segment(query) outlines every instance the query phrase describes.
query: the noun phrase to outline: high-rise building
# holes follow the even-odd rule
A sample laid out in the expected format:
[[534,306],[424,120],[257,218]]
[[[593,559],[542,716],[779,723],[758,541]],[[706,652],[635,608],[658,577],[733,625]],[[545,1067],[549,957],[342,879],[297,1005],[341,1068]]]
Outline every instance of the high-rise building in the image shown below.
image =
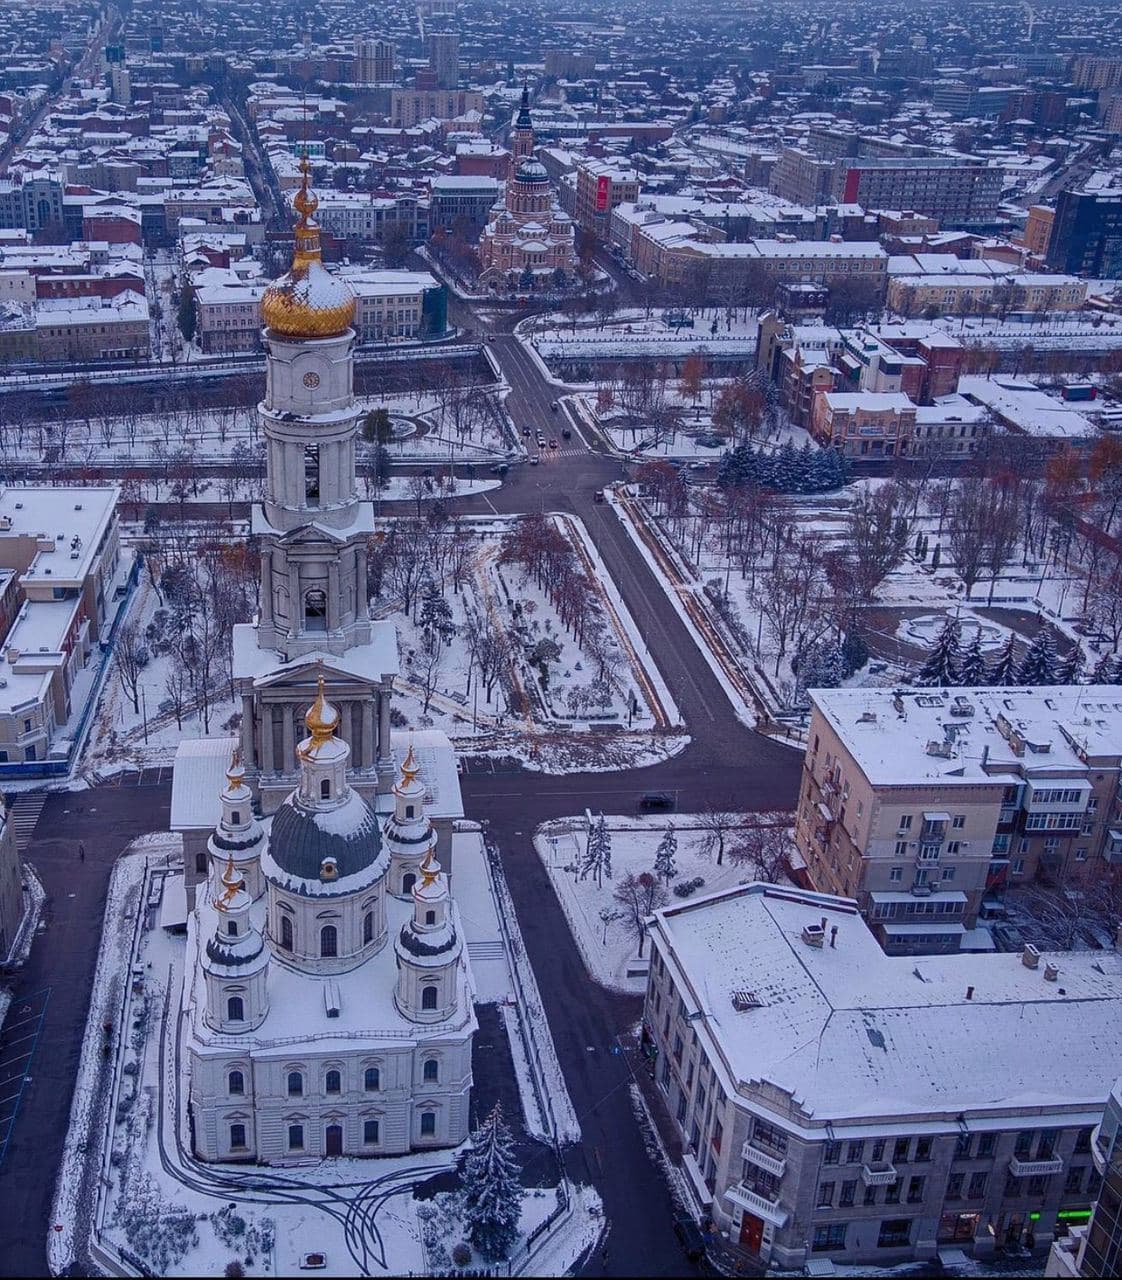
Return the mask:
[[1053,1242],[1044,1275],[1048,1277],[1077,1277],[1089,1280],[1107,1280],[1122,1273],[1122,1079],[1115,1082],[1100,1123],[1094,1131],[1090,1148],[1096,1170],[1103,1181],[1091,1215],[1072,1213],[1069,1234]]
[[429,66],[436,76],[436,87],[442,89],[455,89],[459,82],[459,37],[457,33],[449,31],[439,31],[426,34],[426,49],[429,60]]
[[354,42],[354,77],[357,84],[380,84],[393,83],[396,78],[396,47],[393,42],[372,36],[356,36]]
[[1122,274],[1122,181],[1109,172],[1096,172],[1082,187],[1060,191],[1052,224],[1046,260],[1049,267],[1058,271],[1099,278],[1115,278]]

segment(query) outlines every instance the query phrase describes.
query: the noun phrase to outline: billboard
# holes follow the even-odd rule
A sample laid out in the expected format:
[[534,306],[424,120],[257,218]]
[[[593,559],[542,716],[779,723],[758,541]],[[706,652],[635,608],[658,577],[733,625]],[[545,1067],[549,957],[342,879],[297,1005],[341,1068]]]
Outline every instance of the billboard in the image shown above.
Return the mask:
[[611,187],[611,179],[605,175],[597,178],[595,205],[596,212],[601,213],[606,212],[609,206]]

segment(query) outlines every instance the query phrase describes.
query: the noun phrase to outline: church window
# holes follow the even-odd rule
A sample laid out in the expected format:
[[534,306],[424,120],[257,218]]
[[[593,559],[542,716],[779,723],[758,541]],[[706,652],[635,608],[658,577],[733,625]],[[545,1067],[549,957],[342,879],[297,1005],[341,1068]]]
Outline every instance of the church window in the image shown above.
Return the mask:
[[333,1069],[326,1072],[325,1079],[325,1092],[329,1094],[337,1094],[341,1092],[341,1073],[337,1070]]
[[326,800],[331,798],[331,783],[329,779],[322,779],[320,784],[321,798],[322,799]]
[[435,1125],[436,1117],[434,1112],[429,1111],[421,1113],[420,1122],[420,1134],[423,1136],[435,1136]]
[[244,1123],[235,1123],[230,1125],[230,1146],[231,1150],[242,1150],[246,1148],[246,1127]]
[[290,1071],[287,1077],[287,1091],[289,1096],[302,1096],[304,1091],[303,1082],[303,1077],[301,1071]]
[[416,882],[416,875],[411,872],[404,875],[402,882],[402,892],[407,893],[411,892]]
[[325,925],[320,932],[320,957],[334,957],[338,955],[337,930],[334,925]]
[[434,925],[436,922],[436,914],[434,910],[427,910],[425,916],[425,925]]
[[238,928],[236,920],[227,920],[227,932],[229,936],[236,937],[238,933]]
[[242,1071],[236,1069],[229,1072],[228,1081],[228,1092],[232,1095],[244,1095],[244,1075]]
[[380,1087],[380,1072],[377,1066],[366,1067],[364,1075],[364,1087],[366,1091],[378,1091]]
[[299,1150],[304,1148],[304,1129],[302,1124],[292,1124],[288,1126],[288,1146],[289,1150]]
[[426,1082],[437,1082],[439,1077],[439,1062],[435,1059],[428,1059],[424,1062],[423,1071],[423,1080]]
[[[423,1010],[435,1010],[438,1006],[438,988],[433,985],[426,985],[422,991],[422,999],[421,1006]],[[426,1071],[428,1066],[426,1062]]]
[[294,942],[294,933],[292,920],[286,915],[280,916],[280,944],[281,948],[289,951],[293,950]]
[[197,852],[195,859],[195,872],[205,874],[208,869],[208,857],[206,852]]
[[405,815],[407,819],[413,819],[415,815],[415,805],[407,805],[405,811]]
[[241,824],[241,818],[240,811],[231,811],[230,820],[230,824],[235,826]]
[[364,1121],[363,1134],[363,1140],[365,1144],[377,1144],[379,1141],[379,1122],[375,1119],[368,1119]]
[[305,595],[305,609],[304,614],[305,630],[310,631],[327,631],[327,600],[325,592],[317,587],[308,591]]
[[364,915],[363,922],[363,944],[366,945],[372,942],[374,937],[374,917],[373,912],[368,912]]
[[230,996],[227,1001],[227,1020],[232,1022],[244,1020],[244,1003],[241,996]]
[[306,502],[311,505],[318,505],[320,488],[320,461],[319,446],[315,444],[307,444],[304,451],[305,495]]

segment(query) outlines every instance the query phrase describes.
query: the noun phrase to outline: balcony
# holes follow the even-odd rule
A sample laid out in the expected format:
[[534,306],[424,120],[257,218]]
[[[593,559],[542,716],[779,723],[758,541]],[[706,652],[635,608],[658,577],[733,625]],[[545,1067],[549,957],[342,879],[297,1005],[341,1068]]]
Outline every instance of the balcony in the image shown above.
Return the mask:
[[742,1158],[778,1178],[782,1178],[786,1170],[786,1160],[781,1156],[762,1148],[750,1139],[744,1145],[742,1149]]
[[785,1226],[790,1214],[778,1202],[759,1194],[742,1183],[730,1185],[724,1193],[725,1198],[746,1211],[778,1227]]
[[1109,1153],[1108,1147],[1102,1136],[1101,1123],[1092,1131],[1090,1146],[1092,1161],[1097,1173],[1102,1177],[1106,1176]]
[[894,1185],[898,1179],[897,1171],[891,1163],[882,1162],[871,1164],[862,1164],[861,1179],[865,1187],[877,1187]]
[[1010,1162],[1010,1172],[1015,1177],[1029,1177],[1053,1175],[1063,1172],[1064,1163],[1061,1157],[1052,1157],[1047,1159],[1027,1160],[1014,1156]]

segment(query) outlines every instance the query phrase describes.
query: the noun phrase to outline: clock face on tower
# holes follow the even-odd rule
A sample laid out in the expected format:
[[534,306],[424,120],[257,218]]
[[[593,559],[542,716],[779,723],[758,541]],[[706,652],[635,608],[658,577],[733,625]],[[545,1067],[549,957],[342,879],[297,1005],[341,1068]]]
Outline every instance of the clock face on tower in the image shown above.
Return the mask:
[[314,389],[318,387],[320,383],[320,376],[316,372],[310,371],[303,375],[303,385],[309,389]]

